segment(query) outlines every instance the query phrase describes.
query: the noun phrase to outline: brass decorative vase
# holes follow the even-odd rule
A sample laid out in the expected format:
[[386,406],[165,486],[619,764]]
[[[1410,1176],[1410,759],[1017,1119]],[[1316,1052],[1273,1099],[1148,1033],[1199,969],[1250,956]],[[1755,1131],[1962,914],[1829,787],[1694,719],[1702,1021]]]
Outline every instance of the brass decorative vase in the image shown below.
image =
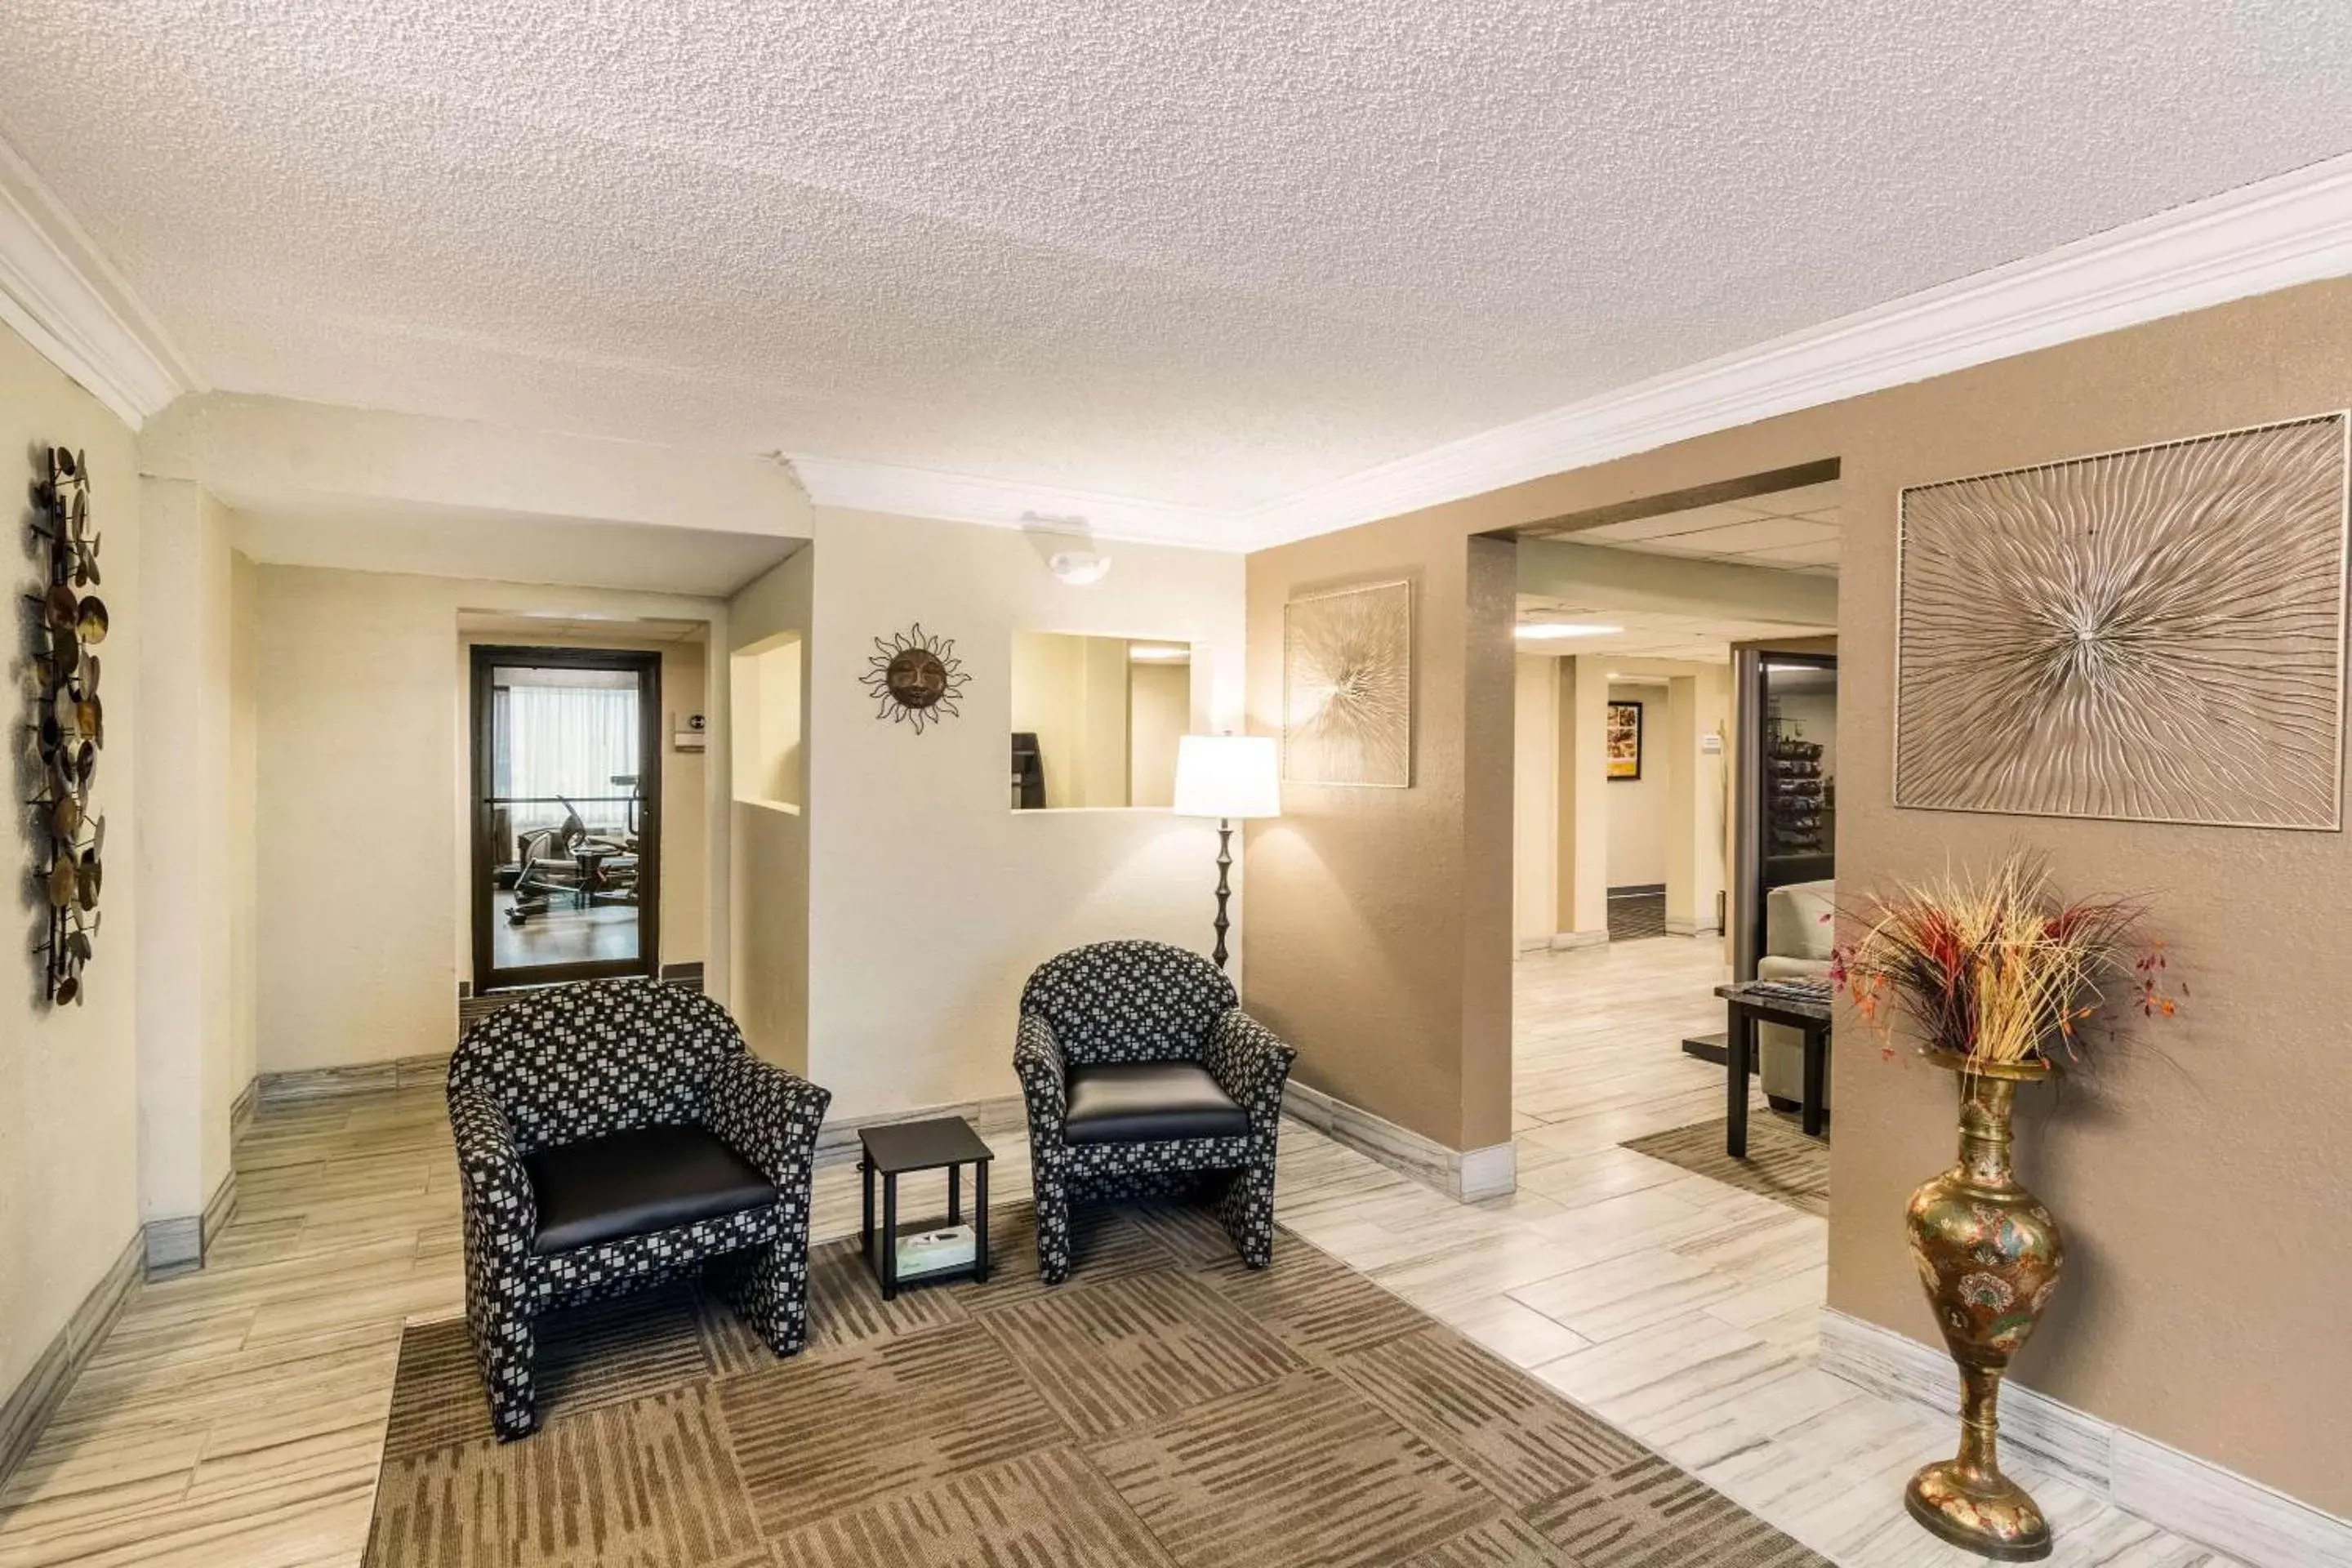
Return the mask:
[[1958,1056],[1931,1051],[1928,1058],[1960,1074],[1959,1155],[1956,1165],[1915,1190],[1906,1215],[1912,1257],[1961,1378],[1961,1436],[1957,1458],[1926,1466],[1909,1481],[1905,1500],[1912,1517],[1938,1538],[1997,1561],[2034,1561],[2048,1556],[2053,1542],[2047,1521],[2032,1497],[2000,1470],[1997,1451],[1997,1400],[2003,1372],[2031,1333],[2058,1280],[2064,1258],[2062,1236],[2053,1216],[2014,1177],[2011,1161],[2011,1119],[2017,1086],[2051,1076],[2046,1062],[1971,1065]]

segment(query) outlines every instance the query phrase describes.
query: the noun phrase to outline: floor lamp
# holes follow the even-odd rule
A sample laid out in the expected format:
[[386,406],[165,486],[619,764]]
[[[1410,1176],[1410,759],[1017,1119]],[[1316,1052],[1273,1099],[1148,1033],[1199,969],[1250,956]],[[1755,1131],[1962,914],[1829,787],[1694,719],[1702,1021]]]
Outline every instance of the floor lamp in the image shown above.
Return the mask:
[[1185,735],[1181,738],[1172,811],[1179,816],[1215,818],[1219,820],[1214,960],[1222,970],[1227,962],[1230,842],[1233,820],[1272,817],[1279,814],[1279,742],[1270,737]]

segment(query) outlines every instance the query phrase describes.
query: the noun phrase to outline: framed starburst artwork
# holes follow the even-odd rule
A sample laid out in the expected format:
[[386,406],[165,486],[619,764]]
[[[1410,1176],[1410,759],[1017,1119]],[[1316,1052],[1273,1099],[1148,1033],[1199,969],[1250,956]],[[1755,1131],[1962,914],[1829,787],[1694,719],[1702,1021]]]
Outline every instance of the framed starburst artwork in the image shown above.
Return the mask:
[[1299,784],[1402,788],[1412,784],[1412,584],[1402,581],[1356,586],[1292,600],[1285,606],[1283,777]]
[[2341,412],[1906,489],[1900,493],[1895,797],[1896,806],[2239,826],[2340,829],[2347,516],[2347,415]]

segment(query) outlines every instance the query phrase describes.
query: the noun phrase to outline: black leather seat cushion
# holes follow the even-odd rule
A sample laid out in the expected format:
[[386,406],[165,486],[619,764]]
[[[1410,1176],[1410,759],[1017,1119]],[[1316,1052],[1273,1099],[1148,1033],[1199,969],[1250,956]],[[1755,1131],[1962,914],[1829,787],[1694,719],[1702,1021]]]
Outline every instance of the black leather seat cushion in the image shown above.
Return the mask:
[[1181,1062],[1093,1064],[1071,1068],[1067,1075],[1066,1135],[1070,1143],[1117,1142],[1241,1136],[1249,1132],[1247,1114],[1201,1066]]
[[537,1204],[536,1253],[556,1253],[678,1226],[775,1203],[780,1195],[774,1185],[724,1142],[699,1127],[675,1125],[643,1128],[543,1149],[524,1157]]

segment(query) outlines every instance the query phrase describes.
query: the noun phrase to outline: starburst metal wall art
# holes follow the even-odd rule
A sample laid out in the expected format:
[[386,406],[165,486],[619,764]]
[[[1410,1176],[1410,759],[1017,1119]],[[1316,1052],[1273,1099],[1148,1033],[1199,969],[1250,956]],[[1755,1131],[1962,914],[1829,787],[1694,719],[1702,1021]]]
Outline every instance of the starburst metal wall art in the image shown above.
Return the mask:
[[970,678],[954,654],[954,639],[926,635],[918,622],[908,632],[873,639],[877,651],[868,658],[869,670],[858,679],[877,701],[876,719],[908,723],[919,735],[927,725],[937,725],[950,717],[961,717],[959,704]]
[[2282,828],[2340,828],[2347,529],[2347,415],[2338,413],[1903,490],[1901,497],[1895,802],[1899,806]]
[[1392,582],[1349,588],[1291,601],[1285,608],[1285,664],[1284,778],[1300,784],[1406,787],[1412,784],[1412,584]]

